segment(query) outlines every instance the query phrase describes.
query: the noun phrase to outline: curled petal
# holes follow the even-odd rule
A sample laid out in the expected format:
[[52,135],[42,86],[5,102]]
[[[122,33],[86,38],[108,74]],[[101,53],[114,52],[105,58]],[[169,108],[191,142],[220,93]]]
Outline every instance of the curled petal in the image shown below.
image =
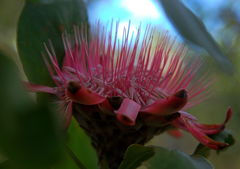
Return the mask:
[[205,133],[208,135],[216,134],[224,130],[226,123],[231,119],[233,112],[231,108],[229,108],[226,114],[226,117],[223,123],[221,124],[207,125],[209,124],[197,124],[195,125]]
[[185,125],[188,131],[197,139],[204,145],[212,149],[213,149],[217,150],[222,149],[228,146],[230,144],[219,142],[214,140],[209,137],[191,121],[189,120],[183,119]]
[[29,90],[33,92],[42,92],[52,94],[56,94],[56,92],[55,88],[50,87],[41,85],[32,84],[27,82],[23,82],[25,87]]
[[223,124],[225,125],[232,117],[233,113],[232,109],[229,107],[227,111],[225,120]]
[[219,125],[217,124],[210,125],[206,124],[196,124],[197,127],[202,130],[205,134],[210,135],[216,134],[224,130],[225,126],[226,125],[220,124]]
[[158,100],[154,103],[146,107],[142,110],[141,111],[148,114],[151,114],[159,116],[167,115],[175,113],[181,109],[186,105],[187,101],[187,91],[183,89],[179,91],[173,95],[165,99],[162,99]]
[[[222,131],[222,128],[219,129],[219,124],[218,126],[214,125],[202,125],[197,122],[196,119],[188,115],[188,113],[180,111],[181,116],[177,119],[172,122],[171,124],[176,127],[183,129],[189,132],[198,140],[204,145],[210,148],[217,150],[221,149],[227,146],[228,146],[228,144],[216,141],[207,136],[213,133],[215,134],[218,133]],[[232,114],[232,110],[230,108],[227,113],[227,116],[224,122],[224,124],[229,120]]]
[[117,117],[118,120],[122,123],[126,125],[131,126],[135,125],[135,121],[140,110],[141,109],[141,105],[140,105],[132,100],[128,99],[129,98],[125,98],[122,103],[119,109],[119,110],[116,111]]
[[190,120],[197,121],[197,118],[194,116],[184,111],[180,111],[178,112],[182,115],[180,116]]
[[72,81],[70,82],[69,82],[67,87],[66,94],[72,101],[82,104],[87,105],[93,105],[101,103],[105,101],[105,98],[96,93],[93,92],[82,86],[77,82]]

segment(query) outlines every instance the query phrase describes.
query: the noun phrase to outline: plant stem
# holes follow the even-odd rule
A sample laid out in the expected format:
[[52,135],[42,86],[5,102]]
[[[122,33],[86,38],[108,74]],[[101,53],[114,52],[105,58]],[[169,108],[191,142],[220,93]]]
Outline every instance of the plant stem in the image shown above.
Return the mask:
[[80,169],[87,169],[84,165],[78,158],[71,149],[67,146],[66,147],[67,152],[72,159],[78,167]]

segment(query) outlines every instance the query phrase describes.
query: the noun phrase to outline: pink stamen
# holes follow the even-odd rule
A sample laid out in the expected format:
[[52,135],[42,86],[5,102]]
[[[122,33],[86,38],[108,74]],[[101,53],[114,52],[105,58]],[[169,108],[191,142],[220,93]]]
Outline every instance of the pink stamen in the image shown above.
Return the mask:
[[119,109],[119,110],[116,111],[117,117],[118,120],[122,123],[126,125],[133,126],[131,125],[135,125],[135,122],[139,112],[141,108],[141,105],[140,105],[132,100],[131,100],[127,98],[125,99],[124,99]]
[[40,85],[32,84],[28,82],[24,82],[24,84],[28,90],[32,91],[33,92],[40,92],[52,94],[56,95],[57,93],[56,89],[51,87]]

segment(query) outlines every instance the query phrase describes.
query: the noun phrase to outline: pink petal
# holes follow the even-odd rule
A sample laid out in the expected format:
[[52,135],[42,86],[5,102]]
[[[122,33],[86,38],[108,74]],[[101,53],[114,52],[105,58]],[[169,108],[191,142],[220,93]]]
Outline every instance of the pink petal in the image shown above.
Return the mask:
[[208,135],[211,135],[216,134],[224,130],[225,126],[225,125],[222,124],[218,125],[213,125],[215,124],[211,125],[201,124],[196,124],[197,127],[203,132]]
[[212,149],[218,150],[224,148],[228,146],[228,144],[219,142],[214,140],[209,137],[200,129],[195,125],[195,123],[190,120],[189,120],[182,118],[181,119],[183,122],[187,130],[188,131],[198,140],[204,145]]
[[192,121],[197,121],[197,118],[196,117],[192,115],[187,112],[183,111],[178,111],[181,115],[181,117],[183,117],[187,119],[194,120]]
[[232,117],[233,113],[232,108],[229,107],[227,111],[225,120],[223,124],[225,125]]
[[32,84],[28,82],[23,82],[26,88],[31,91],[34,92],[41,92],[53,94],[56,94],[56,92],[55,88],[50,87],[41,85]]
[[119,110],[116,111],[117,117],[118,120],[122,123],[126,125],[131,126],[135,125],[135,121],[141,108],[141,105],[140,105],[132,100],[131,100],[127,98],[125,98],[122,103],[119,109]]
[[179,91],[173,95],[165,99],[160,99],[158,100],[154,103],[144,108],[141,112],[149,114],[157,115],[164,116],[162,115],[167,115],[175,113],[180,110],[186,105],[187,101],[187,91],[183,89]]
[[72,82],[74,81],[70,82],[69,82],[67,87],[66,94],[72,101],[82,104],[87,105],[93,105],[101,103],[105,101],[106,99],[107,98],[103,97],[96,93],[92,92],[86,88],[82,86],[77,82]]
[[226,114],[226,117],[223,123],[221,124],[207,125],[209,124],[196,124],[196,126],[204,132],[204,133],[209,135],[216,134],[224,130],[226,124],[230,119],[232,116],[233,112],[231,108],[229,108]]

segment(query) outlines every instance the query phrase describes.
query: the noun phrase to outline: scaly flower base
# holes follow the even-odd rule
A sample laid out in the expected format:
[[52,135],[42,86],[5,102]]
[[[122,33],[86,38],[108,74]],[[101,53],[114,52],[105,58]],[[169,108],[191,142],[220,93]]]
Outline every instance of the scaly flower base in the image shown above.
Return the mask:
[[[132,144],[139,144],[143,145],[150,140],[153,136],[161,133],[171,126],[166,123],[161,126],[150,126],[142,122],[140,118],[135,126],[128,126],[124,125],[117,120],[114,114],[108,114],[101,111],[98,106],[86,106],[77,104],[73,104],[73,114],[80,126],[80,127],[84,129],[86,133],[91,139],[93,147],[96,149],[99,159],[100,166],[104,166],[107,161],[110,169],[117,169],[123,159],[124,153],[128,147]],[[166,119],[175,118],[172,114],[171,116],[166,117]]]

